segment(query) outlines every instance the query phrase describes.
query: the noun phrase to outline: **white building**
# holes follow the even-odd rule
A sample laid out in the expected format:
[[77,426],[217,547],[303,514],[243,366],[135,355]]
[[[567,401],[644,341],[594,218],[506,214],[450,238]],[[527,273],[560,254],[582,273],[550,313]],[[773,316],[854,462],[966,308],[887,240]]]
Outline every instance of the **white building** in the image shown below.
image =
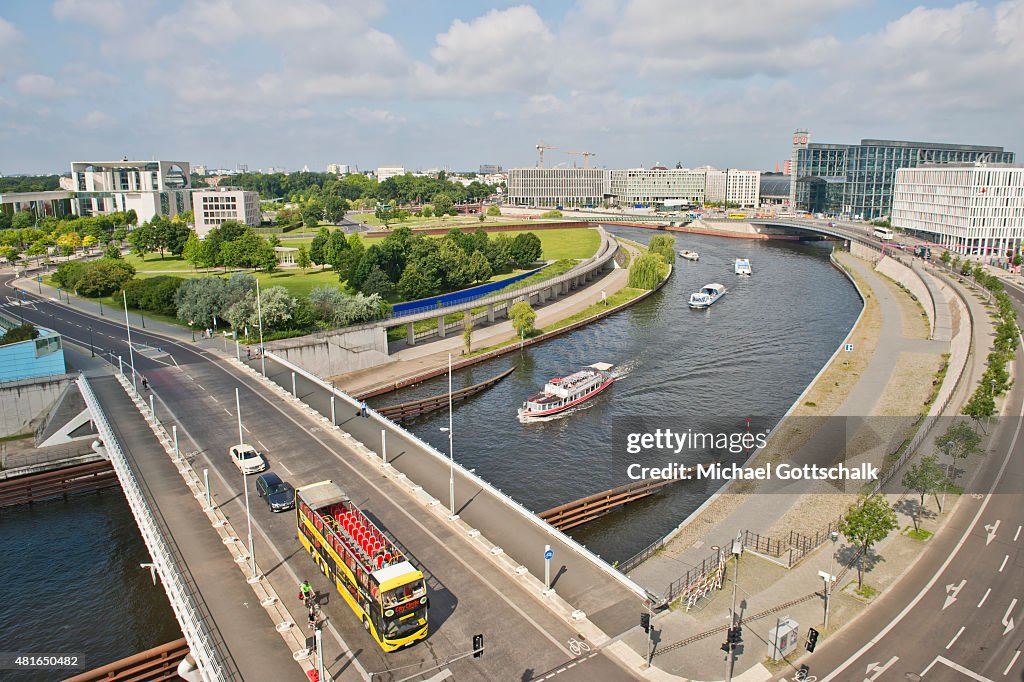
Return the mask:
[[192,209],[194,213],[195,227],[198,236],[203,237],[226,220],[232,220],[255,227],[259,225],[261,216],[258,193],[233,187],[218,187],[205,190],[195,190],[192,195]]
[[965,255],[1006,258],[1007,252],[1018,250],[1024,237],[1024,167],[989,163],[928,165],[898,169],[895,176],[891,221],[894,226],[927,236],[946,249]]
[[190,168],[188,162],[170,161],[124,161],[101,162],[71,162],[70,189],[76,193],[72,201],[72,210],[77,215],[101,215],[134,209],[140,223],[148,221],[157,216],[171,216],[188,211],[191,207]]
[[638,169],[614,170],[610,171],[610,193],[620,205],[648,207],[664,204],[666,200],[683,200],[700,206],[704,203],[706,177],[704,171],[697,171],[689,169]]
[[347,175],[351,173],[352,169],[350,164],[328,164],[326,167],[326,172],[331,173],[338,175]]
[[376,178],[379,182],[383,182],[387,179],[392,177],[405,175],[406,171],[404,167],[391,166],[393,167],[378,167],[376,170]]
[[610,192],[610,171],[602,169],[553,169],[522,168],[508,170],[508,189],[507,202],[514,205],[592,207],[600,206]]
[[759,204],[760,186],[760,172],[755,170],[743,170],[733,169],[719,170],[707,167],[698,169],[706,174],[706,202],[726,202],[742,207],[756,208]]
[[193,167],[192,170],[195,174],[202,176],[207,175],[207,166],[199,164]]

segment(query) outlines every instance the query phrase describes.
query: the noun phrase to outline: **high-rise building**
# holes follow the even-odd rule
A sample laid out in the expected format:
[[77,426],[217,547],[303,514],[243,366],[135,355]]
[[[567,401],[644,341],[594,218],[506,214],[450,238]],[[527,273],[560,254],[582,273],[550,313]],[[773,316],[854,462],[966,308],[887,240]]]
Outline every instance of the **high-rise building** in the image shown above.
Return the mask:
[[1024,167],[1001,164],[977,164],[926,165],[896,170],[892,217],[892,225],[926,237],[945,248],[962,254],[1006,258],[1009,252],[1019,252],[1024,238]]
[[157,216],[171,216],[191,210],[191,199],[190,167],[187,162],[173,161],[130,161],[126,160],[107,162],[71,162],[70,186],[75,193],[72,203],[73,212],[78,215],[101,215],[134,209],[140,223],[148,221]]
[[801,211],[844,214],[856,218],[870,219],[888,216],[891,210],[896,170],[903,168],[911,168],[924,164],[979,162],[1013,163],[1016,155],[1001,147],[872,139],[863,139],[857,145],[841,144],[811,143],[809,132],[799,129],[793,135],[791,204]]
[[226,220],[232,220],[255,227],[259,225],[261,216],[258,192],[248,191],[235,187],[217,187],[204,190],[193,191],[192,204],[196,232],[199,237],[203,237]]

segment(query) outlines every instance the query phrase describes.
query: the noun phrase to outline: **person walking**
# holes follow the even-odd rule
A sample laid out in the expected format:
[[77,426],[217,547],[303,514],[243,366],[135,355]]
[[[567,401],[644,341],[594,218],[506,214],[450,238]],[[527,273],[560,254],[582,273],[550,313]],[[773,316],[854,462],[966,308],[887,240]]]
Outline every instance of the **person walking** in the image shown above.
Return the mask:
[[367,417],[368,415],[368,408],[367,404],[365,400],[364,399],[361,403],[360,409],[360,413],[362,417]]
[[141,379],[143,389],[146,390],[148,389],[148,381],[143,375]]

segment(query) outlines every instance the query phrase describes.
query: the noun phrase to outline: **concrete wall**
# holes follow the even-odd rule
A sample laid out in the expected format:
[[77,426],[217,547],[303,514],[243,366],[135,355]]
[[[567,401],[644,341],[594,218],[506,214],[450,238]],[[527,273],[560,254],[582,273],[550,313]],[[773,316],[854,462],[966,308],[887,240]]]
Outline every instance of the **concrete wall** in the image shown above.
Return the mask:
[[[915,296],[922,306],[928,318],[930,332],[934,330],[935,322],[935,307],[936,303],[932,298],[930,291],[917,272],[895,259],[886,255],[881,258],[875,265],[875,270],[901,284]],[[938,303],[943,304],[944,300]]]
[[0,382],[0,437],[33,432],[45,418],[53,404],[58,400],[66,386],[72,382],[74,375],[61,375],[40,379]]
[[266,347],[279,356],[318,376],[331,376],[383,364],[389,360],[386,330],[382,327],[348,330],[342,329],[268,343]]

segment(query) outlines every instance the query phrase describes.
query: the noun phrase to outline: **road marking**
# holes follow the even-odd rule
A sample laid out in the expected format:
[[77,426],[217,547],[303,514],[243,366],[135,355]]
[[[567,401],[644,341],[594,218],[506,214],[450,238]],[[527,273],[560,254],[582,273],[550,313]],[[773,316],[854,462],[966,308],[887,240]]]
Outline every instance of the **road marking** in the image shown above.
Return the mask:
[[1003,676],[1008,675],[1009,671],[1013,667],[1021,653],[1020,650],[1016,650],[1009,664],[1003,672]]
[[991,592],[991,588],[988,588],[983,596],[977,605],[977,608],[980,608],[986,600],[989,595]]
[[[996,489],[1009,462],[1024,423],[1024,415],[1021,415],[1001,466],[986,496],[965,532],[936,572],[916,596],[884,627],[873,637],[829,674],[820,680],[826,682],[835,678],[880,641],[913,609],[936,584],[943,573],[956,557],[980,519],[992,497],[992,492]],[[1024,336],[1019,335],[1019,339],[1024,343]]]
[[866,669],[866,674],[874,672],[874,674],[865,678],[866,682],[873,682],[881,675],[899,660],[898,656],[893,656],[883,665],[881,665],[877,662],[869,664]]
[[293,472],[289,471],[291,470],[282,462],[279,462],[279,466],[287,472],[290,476],[294,476]]
[[950,584],[946,585],[947,596],[941,609],[944,610],[956,601],[960,591],[966,583],[966,579],[962,579],[959,584]]
[[207,389],[203,386],[197,382],[195,382],[196,386],[205,391],[207,391]]
[[230,416],[233,414],[226,408],[221,408]]
[[920,675],[923,679],[936,663],[941,663],[954,670],[978,682],[993,682],[992,680],[976,673],[952,661],[941,656],[937,656]]
[[961,626],[957,633],[954,636],[946,646],[946,650],[949,650],[964,631],[966,626]]
[[1014,622],[1011,614],[1017,603],[1017,599],[1015,597],[1011,602],[1000,623],[1005,626],[1003,636],[1005,636],[1008,632],[1014,628]]
[[1023,526],[1019,525],[1014,537],[1014,541],[1015,543],[1018,539],[1021,533],[1022,527]]
[[998,571],[998,572],[1002,572],[1004,569],[1008,560],[1008,554],[1004,556],[1004,559]]
[[261,440],[257,439],[257,441],[263,450],[267,450],[269,448],[263,444]]
[[994,524],[984,526],[985,530],[987,531],[986,546],[990,544],[996,537],[997,531],[1001,521],[997,519]]

